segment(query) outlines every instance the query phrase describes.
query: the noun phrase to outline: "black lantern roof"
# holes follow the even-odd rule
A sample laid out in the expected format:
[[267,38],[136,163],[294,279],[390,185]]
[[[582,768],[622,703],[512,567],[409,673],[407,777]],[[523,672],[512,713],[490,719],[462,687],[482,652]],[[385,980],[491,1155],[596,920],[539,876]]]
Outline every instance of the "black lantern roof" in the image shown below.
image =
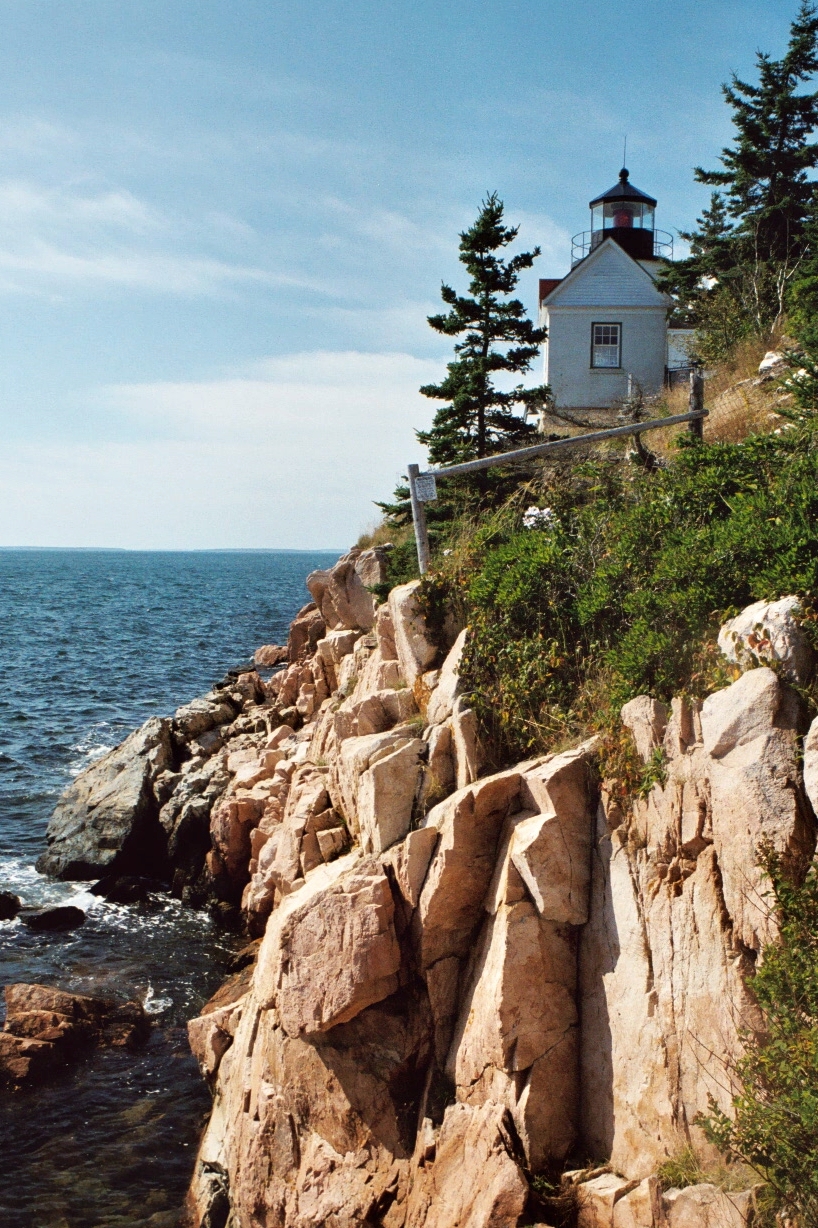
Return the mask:
[[606,202],[636,200],[656,207],[657,201],[637,188],[629,182],[629,171],[624,167],[619,173],[619,182],[608,190],[589,202],[590,207]]

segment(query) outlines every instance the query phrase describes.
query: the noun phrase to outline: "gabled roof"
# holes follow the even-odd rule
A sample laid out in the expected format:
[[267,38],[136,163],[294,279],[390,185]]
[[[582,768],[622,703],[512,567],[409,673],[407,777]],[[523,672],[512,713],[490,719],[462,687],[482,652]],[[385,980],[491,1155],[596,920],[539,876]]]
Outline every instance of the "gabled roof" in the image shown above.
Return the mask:
[[541,302],[542,307],[582,306],[606,308],[625,307],[670,307],[671,298],[657,289],[653,277],[613,239],[606,239],[570,271]]

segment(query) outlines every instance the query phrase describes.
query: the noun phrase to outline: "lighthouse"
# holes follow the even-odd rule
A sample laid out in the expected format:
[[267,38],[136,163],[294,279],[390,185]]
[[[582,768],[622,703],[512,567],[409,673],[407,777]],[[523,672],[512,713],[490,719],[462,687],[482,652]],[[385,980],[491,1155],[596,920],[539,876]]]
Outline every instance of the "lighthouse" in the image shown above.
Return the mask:
[[[672,237],[655,227],[657,200],[631,183],[628,169],[621,169],[617,184],[590,200],[591,228],[572,237],[572,270],[563,278],[540,279],[540,322],[547,330],[544,373],[556,408],[605,410],[616,409],[635,387],[650,397],[663,389],[668,365],[668,319],[673,300],[655,284],[663,261],[672,258]],[[672,343],[676,347],[678,330],[673,330]]]

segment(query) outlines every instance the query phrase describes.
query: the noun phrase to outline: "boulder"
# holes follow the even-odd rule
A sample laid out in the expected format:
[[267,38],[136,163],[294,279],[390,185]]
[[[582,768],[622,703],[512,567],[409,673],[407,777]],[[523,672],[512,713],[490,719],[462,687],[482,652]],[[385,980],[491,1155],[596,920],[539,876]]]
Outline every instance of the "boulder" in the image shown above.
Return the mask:
[[665,1225],[669,1228],[745,1228],[752,1221],[755,1208],[752,1190],[734,1193],[724,1191],[714,1185],[706,1183],[667,1191],[662,1198]]
[[730,686],[707,697],[702,706],[701,723],[704,748],[707,754],[714,758],[720,758],[738,746],[749,742],[768,731],[773,725],[783,698],[783,692],[777,676],[772,669],[764,667],[751,670]]
[[421,582],[413,581],[392,589],[389,595],[389,606],[394,634],[394,641],[402,677],[411,688],[420,676],[431,668],[437,656],[437,649],[429,637],[424,619],[417,603],[417,591]]
[[528,1185],[521,1168],[514,1158],[513,1129],[503,1106],[489,1101],[476,1108],[460,1103],[447,1108],[434,1148],[434,1162],[425,1180],[418,1180],[410,1198],[405,1221],[406,1228],[515,1228],[524,1210],[528,1194]]
[[415,921],[419,960],[422,969],[426,970],[439,960],[451,957],[463,958],[468,954],[475,930],[483,914],[483,902],[492,879],[500,834],[507,816],[519,807],[521,770],[512,769],[483,779],[457,792],[429,812],[422,826],[438,832],[439,840],[422,890]]
[[538,1171],[563,1159],[576,1139],[577,1124],[578,1048],[576,994],[576,938],[568,928],[542,920],[531,902],[526,900],[502,906],[484,924],[447,1063],[447,1071],[456,1084],[458,1099],[474,1105],[491,1099],[506,1104],[511,1112],[531,1170]]
[[37,932],[54,932],[71,930],[83,924],[86,919],[86,913],[81,909],[72,905],[62,905],[35,911],[25,911],[20,918],[27,927]]
[[323,639],[319,640],[316,649],[317,654],[321,659],[326,673],[329,686],[332,691],[338,689],[338,682],[339,670],[343,660],[353,652],[355,644],[361,633],[360,630],[352,629],[330,630]]
[[19,897],[13,893],[6,891],[0,891],[0,921],[6,921],[14,919],[22,907],[22,903]]
[[435,801],[451,792],[455,784],[454,750],[451,723],[447,721],[443,724],[432,726],[423,733],[428,746],[428,767],[429,779],[426,794],[434,793]]
[[334,717],[334,726],[337,739],[343,741],[351,737],[359,737],[386,731],[416,715],[418,710],[412,692],[406,687],[379,689],[366,693],[362,698],[359,693],[361,687],[356,687],[355,694],[345,701]]
[[460,697],[455,701],[451,719],[453,760],[457,788],[462,788],[477,779],[481,764],[481,759],[478,735],[478,725],[476,712],[464,704]]
[[578,1211],[577,1222],[578,1228],[612,1228],[616,1204],[636,1187],[636,1183],[611,1172],[600,1175],[577,1186],[578,1202]]
[[289,662],[293,664],[312,655],[315,651],[318,641],[323,638],[326,632],[326,625],[320,611],[314,602],[310,602],[299,610],[296,617],[290,625],[287,648]]
[[313,572],[307,577],[306,584],[327,626],[331,629],[360,629],[368,632],[374,624],[376,607],[375,600],[368,589],[382,583],[385,579],[386,555],[378,548],[361,552],[357,548],[342,557],[331,569]]
[[273,915],[263,942],[259,959],[257,990],[266,1007],[274,1006],[282,1027],[289,1036],[296,1037],[319,1034],[349,1020],[369,1006],[396,992],[401,958],[394,926],[394,903],[386,874],[374,859],[360,860],[354,853],[316,870],[304,887],[287,897]]
[[646,764],[662,743],[668,722],[668,711],[665,705],[646,695],[641,695],[626,703],[621,710],[621,718],[624,725],[631,731],[638,753]]
[[818,816],[818,717],[812,723],[804,741],[803,770],[804,789],[816,816]]
[[251,833],[258,824],[264,812],[264,799],[246,791],[225,794],[212,809],[209,826],[212,849],[208,856],[214,878],[220,876],[224,879],[224,888],[231,896],[240,892],[247,880],[251,849]]
[[47,851],[37,860],[38,871],[63,879],[97,879],[104,873],[110,874],[139,872],[143,868],[154,871],[162,865],[166,845],[158,821],[158,806],[152,790],[152,782],[172,765],[170,721],[152,718],[117,747],[81,773],[60,797],[47,829]]
[[254,664],[257,666],[269,668],[284,663],[288,661],[288,650],[286,646],[281,646],[274,644],[264,645],[255,650],[253,658]]
[[814,669],[814,653],[797,620],[801,602],[794,596],[788,596],[774,602],[757,602],[747,607],[738,615],[723,625],[718,635],[718,646],[727,658],[745,669],[751,669],[759,664],[780,663],[785,674],[798,684],[807,685]]
[[440,724],[452,716],[455,702],[461,693],[461,683],[459,670],[468,632],[465,628],[457,637],[442,666],[438,683],[432,693],[427,706],[426,719],[430,725]]
[[603,1157],[630,1180],[647,1178],[668,1156],[691,1144],[710,1155],[697,1118],[707,1113],[711,1098],[727,1113],[739,1088],[734,1074],[747,1030],[762,1024],[748,987],[755,960],[777,932],[759,852],[770,844],[796,879],[807,868],[815,848],[815,825],[801,787],[796,707],[772,670],[759,667],[704,701],[699,738],[695,706],[675,702],[664,741],[666,778],[624,812],[604,786],[594,839],[589,919],[581,931],[582,1111],[585,1154]]
[[108,876],[95,883],[90,889],[91,894],[104,898],[107,902],[125,905],[144,902],[151,893],[164,891],[167,885],[158,880],[139,876]]
[[424,748],[421,739],[411,738],[371,764],[361,775],[358,787],[358,819],[362,847],[365,852],[380,854],[405,836],[409,830],[420,773],[420,755]]
[[340,750],[331,766],[329,785],[334,805],[343,815],[352,832],[357,835],[360,829],[359,813],[360,809],[359,795],[362,781],[366,772],[380,760],[407,746],[420,742],[405,730],[394,729],[379,733],[350,737],[343,740]]
[[658,1179],[654,1176],[649,1176],[614,1203],[612,1224],[613,1228],[660,1228],[663,1218],[661,1189]]
[[224,692],[212,692],[208,695],[197,698],[176,710],[173,719],[174,730],[183,741],[190,741],[201,736],[219,726],[230,722],[235,718],[238,705],[234,704]]
[[270,734],[265,743],[265,749],[269,750],[273,750],[277,749],[293,735],[294,731],[291,726],[283,724],[276,727]]
[[69,993],[46,986],[19,983],[5,986],[6,1020],[4,1029],[0,1034],[0,1083],[16,1087],[35,1080],[79,1055],[84,1049],[96,1044],[133,1047],[144,1042],[149,1034],[150,1022],[140,1002],[121,1003],[111,1000]]
[[779,351],[771,350],[765,353],[758,367],[758,374],[762,376],[775,374],[783,376],[787,369],[787,358],[785,354]]
[[381,864],[390,866],[395,876],[396,885],[400,894],[411,910],[417,907],[429,864],[439,837],[436,829],[432,827],[418,829],[409,833],[401,843],[393,846],[381,858]]
[[330,1031],[303,1039],[290,1037],[278,1023],[275,1010],[260,1009],[255,988],[246,999],[234,1039],[220,1062],[214,1111],[207,1126],[194,1176],[192,1195],[199,1219],[207,1212],[211,1172],[219,1172],[237,1224],[260,1222],[303,1228],[313,1225],[387,1224],[390,1205],[404,1202],[428,1055],[429,1012],[424,995],[406,989],[371,1007]]
[[584,925],[588,917],[592,834],[594,825],[592,785],[588,761],[588,748],[583,746],[556,756],[524,774],[521,784],[521,801],[524,806],[541,808],[541,812],[526,818],[516,824],[510,846],[510,856],[540,914],[547,920],[570,925]]
[[252,967],[249,963],[238,974],[231,977],[205,1005],[198,1016],[188,1022],[188,1037],[191,1050],[205,1078],[212,1084],[224,1055],[232,1044],[236,1030],[240,1022],[244,1005],[252,980]]

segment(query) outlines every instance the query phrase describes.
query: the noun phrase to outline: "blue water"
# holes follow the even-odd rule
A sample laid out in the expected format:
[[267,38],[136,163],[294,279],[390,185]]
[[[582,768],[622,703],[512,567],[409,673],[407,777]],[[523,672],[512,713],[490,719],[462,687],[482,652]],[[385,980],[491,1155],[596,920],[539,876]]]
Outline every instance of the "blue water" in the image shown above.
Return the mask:
[[169,713],[248,660],[260,643],[285,642],[289,620],[309,598],[303,582],[309,571],[333,562],[338,552],[149,552],[0,550],[0,889],[12,889],[28,903],[72,900],[88,911],[87,923],[71,934],[35,935],[18,922],[0,923],[0,984],[30,981],[145,1001],[157,1021],[150,1046],[139,1054],[98,1053],[45,1087],[1,1099],[0,1114],[0,1223],[5,1228],[166,1228],[176,1222],[209,1099],[186,1045],[184,1024],[218,985],[235,942],[215,930],[208,916],[168,901],[151,911],[107,904],[88,894],[88,884],[51,883],[33,869],[56,798],[72,777],[151,715]]

